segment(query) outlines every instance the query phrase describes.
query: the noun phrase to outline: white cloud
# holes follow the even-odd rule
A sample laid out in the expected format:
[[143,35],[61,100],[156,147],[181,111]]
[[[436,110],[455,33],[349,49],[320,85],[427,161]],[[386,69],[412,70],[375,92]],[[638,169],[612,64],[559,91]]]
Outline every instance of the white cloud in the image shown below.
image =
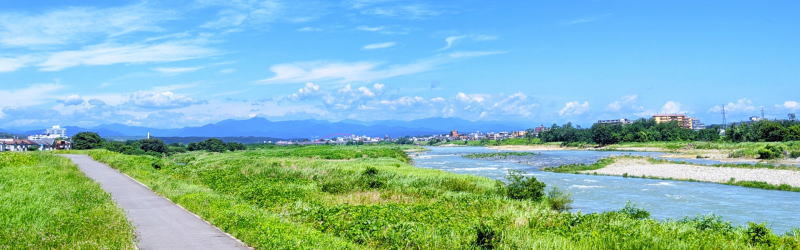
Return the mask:
[[562,109],[559,110],[559,115],[563,116],[578,115],[586,112],[589,108],[589,102],[585,100],[582,104],[578,101],[573,101],[571,102],[567,102]]
[[4,109],[9,108],[25,107],[39,105],[55,98],[55,94],[60,90],[64,88],[64,86],[60,84],[36,84],[25,88],[14,90],[6,90],[0,89],[0,114],[0,118],[4,117]]
[[228,31],[238,31],[239,27],[247,25],[258,25],[266,23],[280,22],[299,23],[308,22],[316,19],[321,15],[320,11],[324,7],[319,3],[306,3],[295,1],[288,3],[278,0],[196,0],[197,7],[221,7],[217,14],[218,18],[200,26],[204,28],[221,29],[228,29]]
[[363,49],[366,50],[382,49],[392,47],[396,45],[396,42],[383,42],[385,43],[380,43],[370,44],[363,46]]
[[71,106],[83,104],[85,101],[83,98],[78,95],[71,95],[59,101],[62,103],[66,106]]
[[474,41],[485,41],[494,40],[498,38],[496,36],[484,35],[459,35],[457,36],[450,36],[445,38],[445,46],[439,49],[440,50],[445,50],[453,48],[458,42],[462,40],[467,39]]
[[260,81],[264,84],[282,83],[317,82],[331,81],[342,82],[367,82],[430,71],[441,65],[453,62],[456,59],[484,56],[497,54],[503,52],[485,52],[479,51],[475,52],[468,51],[464,52],[458,52],[446,55],[442,55],[417,61],[413,63],[405,64],[386,65],[382,63],[374,62],[328,62],[320,61],[287,63],[274,65],[269,68],[274,73],[273,77]]
[[416,20],[434,17],[442,14],[442,12],[434,9],[432,6],[420,3],[399,3],[392,1],[384,1],[359,0],[355,1],[351,1],[350,7],[354,9],[359,10],[361,14],[385,17],[399,18]]
[[170,91],[165,91],[161,92],[155,91],[139,91],[134,93],[130,97],[130,103],[133,105],[144,108],[174,108],[185,107],[194,104],[201,103],[187,96],[174,93]]
[[363,31],[373,32],[377,32],[382,31],[386,29],[386,27],[382,26],[358,26],[357,29]]
[[31,62],[33,58],[29,56],[20,56],[18,57],[0,57],[0,72],[10,72],[15,71],[26,66]]
[[204,68],[199,66],[197,67],[161,67],[153,68],[153,70],[163,74],[172,75],[190,72],[193,72],[201,69]]
[[672,101],[667,101],[662,107],[660,111],[663,114],[680,114],[687,113],[686,111],[682,110],[682,104],[678,102]]
[[303,32],[319,32],[324,30],[322,29],[317,27],[313,27],[307,26],[305,27],[300,28],[296,31]]
[[9,47],[34,47],[52,45],[61,45],[73,42],[78,42],[92,38],[102,38],[108,36],[114,37],[134,32],[149,31],[161,31],[157,23],[174,18],[175,14],[167,10],[151,8],[144,4],[133,5],[114,8],[63,8],[39,14],[15,13],[0,13],[0,44]]
[[458,92],[456,95],[456,99],[463,102],[469,102],[480,103],[484,102],[487,98],[487,96],[486,95],[478,94],[466,94],[462,92]]
[[788,109],[793,111],[800,110],[800,102],[794,101],[785,101],[781,106],[784,108]]
[[638,99],[638,95],[626,95],[628,96],[624,96],[620,99],[608,104],[608,109],[613,111],[617,111],[621,110],[624,106],[634,103]]
[[197,41],[170,41],[162,43],[148,44],[144,43],[127,45],[109,44],[108,43],[85,47],[79,50],[65,51],[55,53],[51,55],[43,62],[38,65],[42,71],[56,71],[71,67],[83,65],[107,65],[125,63],[131,64],[161,62],[169,62],[186,60],[200,58],[210,56],[217,53],[215,50],[202,46],[202,43]]
[[[742,112],[753,111],[757,108],[753,105],[752,101],[746,98],[742,98],[734,102],[730,102],[724,105],[725,111],[728,112]],[[708,110],[711,112],[721,112],[723,106],[717,105]]]

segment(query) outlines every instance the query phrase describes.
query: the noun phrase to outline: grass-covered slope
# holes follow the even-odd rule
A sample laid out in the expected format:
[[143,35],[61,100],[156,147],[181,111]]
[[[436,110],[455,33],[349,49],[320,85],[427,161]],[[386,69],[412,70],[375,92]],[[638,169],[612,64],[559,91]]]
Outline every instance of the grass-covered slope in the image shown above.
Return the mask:
[[90,155],[117,168],[254,247],[266,249],[279,248],[426,248],[439,249],[491,247],[504,248],[590,249],[603,248],[637,249],[642,248],[671,249],[708,248],[737,249],[755,247],[798,247],[799,237],[776,236],[763,227],[737,228],[716,219],[697,218],[683,221],[661,222],[647,218],[635,209],[588,215],[558,212],[551,210],[547,198],[539,202],[508,199],[499,192],[495,181],[485,178],[419,168],[406,164],[407,158],[397,147],[374,147],[317,146],[310,147],[277,148],[228,153],[190,153],[176,155],[168,159],[158,159],[147,156],[130,156],[104,151],[90,151]]
[[67,159],[50,154],[36,153],[0,153],[0,249],[134,249],[132,227],[126,220],[123,212],[112,201],[110,196],[95,183],[86,177]]

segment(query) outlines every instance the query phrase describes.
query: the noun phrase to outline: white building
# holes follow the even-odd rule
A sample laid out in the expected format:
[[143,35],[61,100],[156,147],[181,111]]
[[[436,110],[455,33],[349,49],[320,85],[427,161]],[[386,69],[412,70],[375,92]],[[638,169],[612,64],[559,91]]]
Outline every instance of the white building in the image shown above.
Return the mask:
[[45,130],[45,133],[36,135],[32,135],[27,138],[30,140],[53,139],[63,138],[67,138],[67,133],[66,128],[62,128],[61,126],[57,125],[56,125]]

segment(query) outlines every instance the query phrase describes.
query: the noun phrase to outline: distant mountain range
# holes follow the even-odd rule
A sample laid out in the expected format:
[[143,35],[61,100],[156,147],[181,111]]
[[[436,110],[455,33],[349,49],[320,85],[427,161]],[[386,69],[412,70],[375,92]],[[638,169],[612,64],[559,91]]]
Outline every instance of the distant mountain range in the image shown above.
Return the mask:
[[[163,129],[113,124],[102,125],[90,128],[86,128],[71,126],[65,126],[69,136],[86,131],[95,132],[105,137],[146,136],[148,132],[154,136],[161,137],[266,137],[290,139],[303,138],[313,139],[339,136],[351,134],[373,136],[388,136],[393,137],[443,134],[455,129],[462,133],[480,131],[505,131],[520,130],[536,126],[532,124],[478,121],[471,121],[455,118],[432,118],[408,121],[398,121],[392,120],[367,122],[348,120],[336,122],[317,120],[273,121],[258,117],[245,120],[226,120],[202,126],[171,129]],[[16,131],[0,130],[10,133],[25,135],[42,133],[43,129],[28,131]]]

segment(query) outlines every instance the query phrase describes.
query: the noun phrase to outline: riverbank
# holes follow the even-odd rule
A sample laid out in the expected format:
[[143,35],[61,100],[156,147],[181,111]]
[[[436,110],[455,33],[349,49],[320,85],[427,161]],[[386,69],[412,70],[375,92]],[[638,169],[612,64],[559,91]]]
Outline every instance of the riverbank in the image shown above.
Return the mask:
[[800,170],[762,168],[730,167],[708,166],[679,163],[664,162],[632,157],[619,157],[597,163],[597,169],[579,170],[573,172],[587,174],[594,174],[661,179],[668,179],[694,181],[709,182],[750,187],[791,191],[800,191]]
[[742,163],[755,164],[757,163],[775,165],[800,165],[800,158],[788,158],[767,160],[757,159],[757,154],[755,153],[758,149],[767,145],[780,145],[786,148],[790,151],[796,151],[798,146],[796,142],[756,143],[737,143],[715,142],[650,142],[648,143],[630,143],[616,144],[599,147],[571,147],[553,143],[529,145],[514,145],[488,146],[488,148],[496,150],[521,151],[543,151],[566,150],[595,150],[618,151],[655,152],[660,152],[667,153],[660,158],[673,159],[706,159],[729,163]]

